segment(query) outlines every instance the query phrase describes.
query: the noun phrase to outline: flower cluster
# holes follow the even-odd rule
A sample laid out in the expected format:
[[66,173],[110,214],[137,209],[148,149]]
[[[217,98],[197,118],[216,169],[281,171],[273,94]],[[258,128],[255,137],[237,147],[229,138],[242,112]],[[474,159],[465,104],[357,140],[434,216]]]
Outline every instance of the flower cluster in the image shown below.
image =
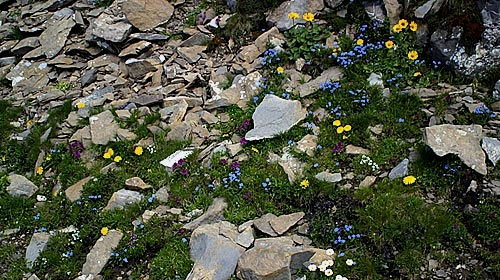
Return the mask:
[[266,178],[264,182],[261,183],[263,184],[261,184],[264,190],[267,191],[268,191],[270,186],[271,186],[271,183],[269,178]]
[[339,82],[335,82],[327,81],[328,82],[321,83],[320,86],[321,90],[326,91],[330,91],[328,92],[333,93],[340,88],[341,88],[341,86]]
[[413,21],[410,23],[405,19],[401,19],[398,23],[394,25],[392,29],[394,33],[399,33],[405,29],[409,26],[411,31],[416,32],[418,28],[418,24]]
[[[333,121],[333,126],[337,127],[336,130],[337,133],[340,134],[344,133],[345,132],[350,132],[352,128],[351,125],[347,125],[343,126],[342,125],[340,120],[337,120]],[[344,135],[343,139],[344,138],[345,139],[348,137]]]
[[474,109],[474,113],[480,115],[487,115],[491,118],[495,118],[496,116],[496,114],[492,112],[491,111],[488,107],[483,104],[481,104]]
[[179,169],[179,173],[183,176],[184,176],[188,174],[188,169],[182,166],[186,164],[186,161],[183,159],[179,159],[179,161],[178,161],[172,165],[172,170],[174,171],[178,171]]
[[73,157],[78,159],[81,157],[81,153],[82,153],[84,149],[83,145],[80,141],[74,140],[69,143],[69,151],[73,156]]
[[[302,19],[308,22],[312,22],[314,19],[314,14],[309,12],[303,14]],[[300,16],[299,13],[295,12],[291,12],[288,14],[288,18],[293,20],[298,19],[299,19]]]
[[[356,97],[353,101],[354,103],[358,103],[359,104],[363,107],[370,103],[370,99],[367,97],[367,93],[366,90],[361,90],[357,89],[359,90],[349,90],[349,94],[352,96]],[[361,97],[358,97],[359,96]]]
[[272,64],[280,61],[280,57],[278,56],[279,52],[277,49],[271,48],[269,49],[268,49],[264,52],[263,57],[260,57],[261,65],[264,66]]
[[[330,109],[329,112],[339,117],[342,116],[346,116],[346,114],[345,113],[341,113],[340,110],[343,108],[339,105],[338,105],[334,107],[332,106],[334,105],[330,102],[328,102],[325,107],[326,107],[326,109]],[[333,108],[332,107],[334,108],[332,109],[329,108]]]
[[236,165],[231,164],[231,169],[235,170],[230,172],[229,172],[227,177],[224,177],[222,180],[225,188],[228,188],[231,183],[233,183],[237,184],[238,188],[241,189],[242,189],[244,185],[242,181],[241,183],[241,171],[239,165],[240,164],[234,164]]
[[[114,155],[114,152],[112,148],[108,148],[108,150],[103,154],[103,158],[107,159],[111,159]],[[122,159],[122,157],[118,155],[116,155],[113,159],[113,161],[117,163],[121,161]]]
[[368,165],[370,169],[374,172],[378,170],[379,168],[378,164],[374,162],[371,158],[365,155],[362,155],[360,162],[360,164],[364,165]]

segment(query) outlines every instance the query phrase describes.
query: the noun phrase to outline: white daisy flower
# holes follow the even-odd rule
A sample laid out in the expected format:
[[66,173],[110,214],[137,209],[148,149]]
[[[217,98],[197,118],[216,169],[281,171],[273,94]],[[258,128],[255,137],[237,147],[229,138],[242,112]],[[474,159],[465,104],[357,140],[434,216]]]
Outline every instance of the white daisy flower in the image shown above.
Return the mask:
[[317,266],[315,264],[311,264],[308,266],[308,270],[312,272],[316,271],[317,270]]
[[326,267],[328,267],[329,266],[328,261],[329,260],[323,260],[321,264],[322,265]]
[[331,258],[330,260],[327,260],[328,264],[328,266],[333,266],[334,262]]
[[331,249],[327,249],[326,252],[327,255],[330,256],[334,255],[334,250],[330,248]]
[[328,276],[328,277],[333,275],[333,271],[330,269],[326,269],[325,271],[325,275]]
[[324,272],[327,268],[327,266],[326,266],[322,264],[323,265],[321,265],[317,268],[322,272]]
[[340,275],[336,275],[335,280],[342,280],[343,277]]
[[348,266],[352,266],[354,263],[352,259],[348,259],[347,258],[346,263]]

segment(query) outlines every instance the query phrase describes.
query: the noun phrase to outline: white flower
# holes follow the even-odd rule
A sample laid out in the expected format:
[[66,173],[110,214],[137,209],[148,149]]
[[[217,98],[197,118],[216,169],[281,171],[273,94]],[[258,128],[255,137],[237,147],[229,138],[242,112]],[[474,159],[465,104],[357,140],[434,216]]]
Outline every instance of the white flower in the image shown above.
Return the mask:
[[333,275],[333,271],[330,269],[326,269],[328,270],[324,270],[326,271],[324,272],[326,276],[332,276]]
[[333,249],[329,248],[331,249],[327,249],[326,252],[327,255],[330,256],[334,255],[334,253],[335,253]]
[[336,275],[335,280],[342,280],[343,277],[340,275]]
[[334,263],[332,259],[328,260],[327,259],[328,266],[333,266]]
[[352,266],[354,263],[352,259],[348,259],[347,258],[346,263],[348,266]]
[[348,278],[346,277],[342,277],[342,280],[348,280]]
[[316,271],[317,270],[317,266],[315,264],[311,264],[308,266],[308,270],[312,272]]
[[327,266],[326,266],[322,264],[318,267],[321,272],[324,272],[327,268]]
[[328,261],[329,260],[325,260],[323,261],[322,261],[321,265],[327,267],[329,266]]

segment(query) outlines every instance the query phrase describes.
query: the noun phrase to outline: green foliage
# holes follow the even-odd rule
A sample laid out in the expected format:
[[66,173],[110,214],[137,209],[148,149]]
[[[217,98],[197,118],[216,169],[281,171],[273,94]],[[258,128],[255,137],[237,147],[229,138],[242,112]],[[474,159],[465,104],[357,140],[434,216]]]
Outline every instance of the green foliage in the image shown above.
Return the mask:
[[327,29],[323,26],[315,24],[307,24],[306,27],[293,28],[284,33],[288,40],[290,56],[290,60],[294,61],[300,58],[303,58],[307,60],[314,56],[321,56],[323,55],[314,53],[317,51],[319,52],[323,50],[318,46],[323,43],[330,35]]
[[74,86],[72,84],[61,81],[62,82],[58,82],[55,86],[55,88],[59,90],[66,91],[73,89]]

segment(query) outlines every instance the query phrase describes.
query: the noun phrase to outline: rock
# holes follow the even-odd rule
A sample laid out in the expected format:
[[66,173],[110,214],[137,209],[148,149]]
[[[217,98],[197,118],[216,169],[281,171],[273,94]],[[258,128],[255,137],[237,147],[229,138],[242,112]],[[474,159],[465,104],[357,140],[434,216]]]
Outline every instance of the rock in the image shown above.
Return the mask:
[[130,99],[130,103],[134,103],[140,106],[150,106],[155,104],[160,103],[163,101],[163,95],[156,95],[146,94],[142,94]]
[[169,1],[165,0],[125,0],[122,5],[122,10],[125,14],[129,22],[135,27],[142,31],[149,30],[167,22],[171,17],[174,11],[174,7]]
[[82,268],[82,275],[93,275],[97,276],[102,270],[105,266],[111,255],[111,253],[118,245],[123,236],[122,232],[115,230],[109,230],[108,235],[102,236],[98,239],[89,253],[86,257],[86,261]]
[[34,233],[26,250],[26,255],[27,267],[31,269],[32,268],[34,263],[39,256],[47,247],[49,240],[51,236],[49,233],[45,232],[38,232]]
[[257,219],[253,221],[254,226],[260,231],[266,234],[275,237],[273,236],[278,236],[278,235],[271,226],[270,221],[278,217],[272,213],[268,213]]
[[325,83],[325,82],[334,81],[339,81],[343,76],[343,74],[340,68],[336,67],[332,67],[322,72],[321,75],[316,78],[315,79],[303,84],[299,86],[298,90],[300,95],[300,97],[305,97],[315,92],[320,89],[321,85]]
[[254,229],[250,226],[249,226],[238,235],[234,241],[239,245],[245,248],[249,248],[253,243],[255,238],[254,235]]
[[500,142],[498,139],[489,137],[483,137],[482,142],[482,147],[488,156],[489,159],[493,164],[495,167],[497,162],[500,158]]
[[10,51],[14,54],[18,56],[22,56],[29,52],[30,51],[40,46],[39,38],[37,37],[27,37],[18,42]]
[[444,4],[445,0],[429,0],[421,6],[416,9],[415,12],[415,17],[420,19],[424,18],[427,14],[432,15],[437,13],[443,4]]
[[133,80],[138,80],[143,78],[149,73],[157,70],[157,68],[152,65],[148,60],[144,59],[141,59],[131,58],[127,60],[126,60],[125,64],[127,68],[130,78],[135,79]]
[[359,188],[363,188],[372,186],[375,182],[377,177],[373,176],[369,176],[365,177],[363,181],[360,183]]
[[168,121],[169,124],[182,121],[185,115],[188,108],[188,103],[184,100],[179,100],[181,101],[174,105],[164,108],[159,111],[161,119],[165,121],[169,120]]
[[201,53],[205,51],[207,47],[205,46],[193,46],[189,47],[181,47],[177,48],[177,51],[181,57],[182,57],[188,62],[192,64],[196,63],[201,57]]
[[196,219],[189,223],[181,227],[186,230],[192,231],[202,225],[213,223],[223,220],[224,216],[223,217],[224,211],[228,206],[224,198],[215,198],[210,206],[205,213]]
[[318,180],[326,182],[334,183],[342,181],[342,175],[339,173],[333,173],[333,174],[326,171],[314,175],[316,176],[314,177]]
[[[228,280],[233,274],[239,259],[244,249],[229,239],[219,234],[221,223],[201,225],[192,232],[190,243],[190,254],[191,258],[194,262],[193,268],[186,278],[186,280],[211,279],[216,280]],[[238,234],[235,229],[233,234]]]
[[295,0],[293,1],[285,1],[268,15],[267,20],[271,26],[275,26],[281,31],[287,30],[292,28],[294,22],[297,24],[302,24],[306,22],[301,18],[297,19],[293,22],[292,20],[287,17],[290,12],[300,12],[298,13],[310,12],[314,14],[320,11],[324,8],[323,0]]
[[62,50],[71,31],[71,30],[76,24],[72,18],[74,11],[67,9],[72,13],[61,18],[55,14],[52,17],[47,23],[47,28],[43,31],[39,37],[41,48],[46,57],[50,59],[56,56]]
[[305,213],[301,212],[291,214],[279,216],[270,220],[270,224],[272,228],[278,235],[282,235],[286,232],[305,216]]
[[148,184],[145,183],[141,178],[137,177],[133,177],[131,178],[130,178],[125,181],[125,185],[129,188],[133,190],[144,190],[152,188],[152,186]]
[[124,41],[130,33],[132,29],[132,25],[128,23],[124,19],[126,18],[116,16],[103,12],[93,21],[89,28],[91,29],[91,34],[96,37],[109,41],[116,43],[119,43]]
[[191,36],[187,39],[181,42],[179,46],[182,47],[189,47],[199,45],[206,45],[213,37],[214,36],[210,34],[210,35],[200,32],[197,32]]
[[144,33],[134,33],[129,36],[129,38],[150,41],[165,41],[169,39],[169,36],[162,34]]
[[23,176],[15,174],[12,174],[8,176],[8,180],[10,183],[8,187],[6,189],[7,193],[8,193],[13,196],[20,196],[31,197],[34,193],[38,191],[38,187],[29,180]]
[[21,60],[5,77],[12,82],[11,84],[15,91],[22,92],[26,94],[35,91],[41,90],[45,88],[49,81],[48,73],[50,72],[51,68],[44,62],[38,62],[32,63],[25,60]]
[[349,145],[347,146],[346,147],[346,154],[352,154],[357,155],[361,154],[362,155],[367,155],[371,152],[370,151],[361,147],[358,147],[353,145]]
[[324,0],[325,5],[333,9],[334,9],[340,6],[345,1],[341,0]]
[[66,189],[65,192],[66,197],[69,201],[73,202],[80,199],[83,188],[85,184],[89,182],[92,178],[92,176],[88,176],[88,177],[82,179],[76,183]]
[[166,203],[168,202],[169,194],[169,189],[166,187],[162,187],[155,193],[155,197],[159,202]]
[[90,126],[90,130],[92,138],[92,143],[99,145],[106,145],[115,138],[118,130],[118,124],[115,122],[113,114],[109,110],[105,110],[107,111],[102,112],[97,115],[92,116],[89,118]]
[[246,75],[248,76],[239,75],[235,77],[232,84],[229,88],[224,90],[220,88],[219,83],[212,80],[208,81],[215,95],[210,99],[206,101],[205,105],[205,109],[209,110],[221,107],[225,107],[230,105],[237,104],[241,108],[245,108],[248,101],[260,91],[260,87],[262,76],[258,71],[256,71]]
[[187,141],[191,140],[191,136],[193,132],[193,129],[192,122],[182,121],[184,122],[180,122],[172,123],[170,128],[171,128],[167,135],[166,140],[171,141]]
[[383,88],[384,87],[382,79],[382,75],[374,73],[371,73],[368,79],[369,85],[372,86],[378,86]]
[[402,5],[398,3],[398,0],[384,0],[384,4],[390,21],[391,26],[392,26],[398,23],[399,19],[399,15],[401,14],[402,9]]
[[287,131],[305,118],[307,111],[302,106],[299,101],[293,101],[280,98],[273,95],[266,95],[263,100],[256,109],[252,116],[254,124],[254,128],[245,134],[245,140],[252,141],[268,138],[272,138],[280,133],[286,132]]
[[120,52],[118,56],[121,57],[131,56],[135,56],[150,48],[152,45],[150,42],[146,41],[139,41],[139,42],[131,44]]
[[144,197],[143,195],[136,191],[132,191],[123,189],[121,189],[116,192],[114,192],[108,203],[104,209],[104,210],[123,209],[132,204],[139,203]]
[[182,149],[184,150],[179,150],[170,155],[159,163],[166,168],[168,172],[172,172],[173,170],[174,164],[177,164],[180,160],[184,160],[194,152],[194,150],[192,149]]
[[282,167],[284,171],[287,175],[290,183],[293,184],[297,179],[302,177],[303,171],[306,165],[306,164],[300,161],[292,155],[286,150],[281,157],[273,153],[269,153],[269,162],[273,163],[276,162]]
[[[92,107],[99,106],[103,104],[107,97],[108,96],[113,94],[114,88],[113,86],[109,86],[95,90],[92,94],[80,99],[78,102],[82,102],[83,103],[87,105],[85,106]],[[87,107],[81,110],[78,110],[78,114],[83,117],[88,117],[88,111],[89,109]],[[86,114],[81,114],[84,113]]]
[[314,156],[314,153],[317,148],[317,143],[318,137],[314,135],[307,135],[302,138],[302,139],[298,141],[296,146],[294,147],[297,151],[306,153],[309,156]]
[[391,170],[388,176],[392,180],[399,178],[405,177],[408,173],[408,167],[409,159],[404,159],[403,161],[399,163],[396,167]]
[[482,175],[487,175],[486,162],[486,157],[481,147],[480,143],[482,136],[482,127],[479,125],[456,125],[444,124],[425,128],[424,137],[425,143],[439,156],[443,156],[447,154],[453,154],[458,155],[461,160],[468,166]]

